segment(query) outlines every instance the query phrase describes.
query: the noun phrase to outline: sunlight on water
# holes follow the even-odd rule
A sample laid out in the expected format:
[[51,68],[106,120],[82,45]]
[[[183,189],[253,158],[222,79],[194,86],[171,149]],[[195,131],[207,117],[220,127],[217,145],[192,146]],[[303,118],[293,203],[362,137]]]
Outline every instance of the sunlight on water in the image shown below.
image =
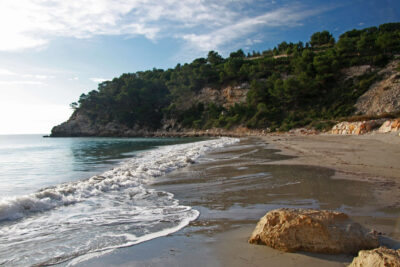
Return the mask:
[[[177,231],[196,218],[199,212],[187,206],[183,206],[168,192],[151,189],[151,183],[157,177],[188,165],[207,151],[236,142],[237,139],[225,138],[196,142],[192,139],[139,139],[89,138],[41,139],[37,136],[28,136],[38,142],[29,142],[21,136],[3,138],[0,146],[2,166],[1,186],[2,194],[0,200],[0,265],[19,266],[34,264],[50,264],[119,247],[128,246]],[[115,163],[128,155],[131,157],[119,164]],[[6,162],[15,163],[14,168]],[[6,171],[11,172],[9,176],[4,175]],[[34,163],[30,162],[31,157],[35,159]],[[131,153],[146,149],[146,151]],[[15,168],[20,163],[21,168]],[[179,142],[186,144],[173,144]],[[3,141],[8,138],[8,142]]]

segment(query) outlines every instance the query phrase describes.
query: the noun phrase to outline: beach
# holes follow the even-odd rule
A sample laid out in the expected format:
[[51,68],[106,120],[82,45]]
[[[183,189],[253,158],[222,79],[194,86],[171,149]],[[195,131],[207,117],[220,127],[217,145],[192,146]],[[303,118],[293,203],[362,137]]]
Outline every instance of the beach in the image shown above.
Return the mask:
[[380,134],[359,136],[305,135],[295,135],[284,134],[259,137],[242,138],[239,143],[209,153],[198,159],[196,163],[158,178],[150,187],[173,193],[182,205],[188,205],[199,211],[201,216],[180,231],[133,246],[67,262],[81,266],[290,266],[345,266],[352,261],[354,255],[328,255],[308,253],[284,253],[265,246],[248,244],[247,240],[259,219],[269,210],[282,207],[328,209],[345,212],[354,220],[366,227],[382,233],[381,244],[394,248],[399,248],[400,232],[400,205],[399,201],[400,177],[400,137],[390,134]]

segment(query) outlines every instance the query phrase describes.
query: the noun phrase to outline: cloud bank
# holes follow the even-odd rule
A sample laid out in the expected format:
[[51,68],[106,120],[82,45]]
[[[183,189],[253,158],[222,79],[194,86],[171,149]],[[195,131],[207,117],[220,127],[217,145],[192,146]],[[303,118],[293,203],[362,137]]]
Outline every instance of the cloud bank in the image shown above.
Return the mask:
[[52,75],[34,74],[21,74],[4,68],[0,68],[0,86],[5,86],[26,85],[46,85],[45,80],[53,79],[56,77]]
[[105,81],[109,80],[111,79],[102,78],[98,78],[94,77],[96,78],[90,78],[90,80],[96,83],[101,83]]
[[2,35],[2,42],[0,42],[0,51],[18,51],[28,49],[38,49],[46,47],[52,40],[58,37],[89,38],[100,35],[143,36],[150,40],[156,41],[164,37],[173,37],[184,41],[191,47],[201,51],[217,49],[225,43],[241,38],[248,39],[248,35],[254,33],[262,27],[295,26],[300,25],[303,19],[318,13],[314,10],[307,10],[295,5],[279,7],[274,1],[260,1],[244,0],[240,1],[230,0],[162,0],[158,1],[140,0],[71,0],[65,1],[43,0],[2,0],[0,4],[0,31]]

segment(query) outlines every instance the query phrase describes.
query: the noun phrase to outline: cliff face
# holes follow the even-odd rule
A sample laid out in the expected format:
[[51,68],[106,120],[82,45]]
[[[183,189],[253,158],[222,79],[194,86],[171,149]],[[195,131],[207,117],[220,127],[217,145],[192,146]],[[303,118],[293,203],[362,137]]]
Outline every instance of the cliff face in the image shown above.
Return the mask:
[[200,92],[195,98],[195,102],[208,103],[212,103],[210,102],[216,103],[226,108],[232,107],[235,103],[243,103],[246,101],[246,97],[249,90],[249,84],[245,83],[237,86],[228,86],[220,90],[208,87],[203,88]]
[[400,73],[398,69],[400,62],[400,60],[395,60],[390,63],[383,69],[378,73],[383,76],[383,79],[373,84],[368,91],[361,96],[358,100],[355,106],[358,114],[373,115],[380,115],[384,113],[400,112]]
[[[88,115],[78,109],[72,115],[69,120],[57,126],[53,127],[51,134],[54,137],[60,137],[95,136],[120,136],[124,137],[133,136],[145,136],[162,135],[161,132],[156,132],[142,127],[136,126],[130,128],[124,125],[113,122],[110,122],[104,125],[92,120]],[[237,86],[228,86],[221,89],[217,89],[208,87],[203,88],[191,101],[191,104],[198,103],[213,103],[227,108],[234,105],[236,103],[242,103],[246,101],[246,97],[249,90],[249,84],[245,83]],[[181,126],[173,120],[163,120],[160,129],[162,131],[182,131]]]

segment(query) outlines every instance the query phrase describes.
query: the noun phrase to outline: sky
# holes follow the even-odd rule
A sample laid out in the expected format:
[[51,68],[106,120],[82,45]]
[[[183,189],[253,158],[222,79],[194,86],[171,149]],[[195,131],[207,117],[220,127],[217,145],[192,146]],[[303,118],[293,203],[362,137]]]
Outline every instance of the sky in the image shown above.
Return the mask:
[[66,121],[72,113],[69,104],[77,100],[81,94],[96,89],[98,83],[128,73],[156,68],[173,68],[179,63],[188,63],[199,57],[205,57],[210,50],[216,51],[226,58],[230,52],[242,49],[246,52],[261,51],[272,48],[282,41],[293,42],[308,41],[313,32],[329,30],[336,38],[347,30],[364,28],[390,22],[400,22],[400,0],[304,0],[300,1],[284,0],[257,1],[253,0],[162,0],[155,1],[139,0],[0,0],[0,134],[49,134],[52,127]]

